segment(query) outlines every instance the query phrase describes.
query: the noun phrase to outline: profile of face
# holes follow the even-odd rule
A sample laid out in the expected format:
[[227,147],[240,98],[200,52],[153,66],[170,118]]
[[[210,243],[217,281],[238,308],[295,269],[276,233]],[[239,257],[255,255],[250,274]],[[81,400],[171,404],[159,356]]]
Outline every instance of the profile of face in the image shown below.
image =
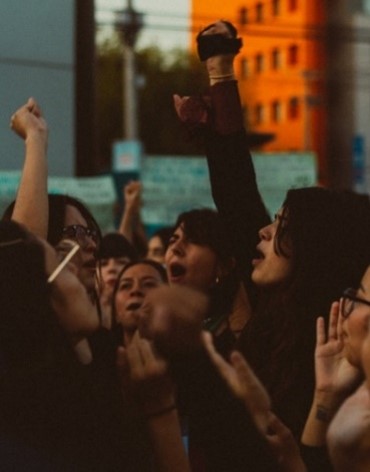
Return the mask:
[[[96,257],[95,255],[97,247],[96,241],[90,235],[86,235],[79,239],[75,238],[76,242],[80,245],[80,249],[72,261],[75,265],[77,269],[77,275],[87,291],[91,293],[95,287],[96,263]],[[65,219],[64,223],[65,227],[70,227],[74,225],[79,225],[87,229],[88,225],[86,220],[78,209],[74,205],[66,204]],[[69,234],[67,238],[72,238]]]
[[125,332],[132,332],[136,330],[138,321],[138,312],[142,306],[147,293],[156,288],[164,284],[161,274],[151,265],[143,263],[137,263],[130,266],[121,274],[114,300],[117,322],[121,324]]
[[130,262],[130,258],[127,256],[123,256],[121,257],[114,257],[104,258],[100,259],[99,263],[98,274],[101,280],[101,287],[102,294],[110,299],[113,293],[117,280],[119,274],[124,267]]
[[168,278],[170,284],[184,285],[206,292],[215,285],[217,278],[222,276],[222,272],[217,255],[210,247],[203,245],[193,243],[186,235],[183,224],[180,224],[175,230],[170,239],[168,247],[165,256],[165,261]]
[[357,367],[362,367],[361,355],[365,359],[364,369],[366,364],[370,364],[370,344],[368,339],[370,315],[370,265],[366,271],[361,281],[360,286],[353,294],[353,299],[346,299],[342,300],[342,309],[345,313],[345,317],[342,324],[342,333],[345,350],[345,356],[351,364]]
[[[292,258],[276,252],[276,240],[278,228],[284,225],[285,216],[281,209],[272,223],[262,228],[259,232],[260,241],[257,247],[258,255],[253,259],[252,264],[254,268],[252,272],[252,280],[257,286],[266,287],[277,286],[287,281],[292,271]],[[291,252],[291,248],[289,247],[289,243],[285,240],[285,252]]]
[[160,237],[155,235],[149,239],[148,245],[148,249],[146,257],[148,259],[153,260],[161,264],[165,263],[165,248]]
[[[99,326],[99,320],[96,308],[92,303],[84,286],[77,275],[78,269],[74,263],[70,262],[61,270],[50,284],[51,288],[51,304],[54,311],[62,328],[72,340],[76,342],[97,330]],[[61,259],[55,249],[45,241],[39,240],[44,249],[45,261],[45,270],[48,277],[59,266]],[[67,250],[63,250],[64,256]]]

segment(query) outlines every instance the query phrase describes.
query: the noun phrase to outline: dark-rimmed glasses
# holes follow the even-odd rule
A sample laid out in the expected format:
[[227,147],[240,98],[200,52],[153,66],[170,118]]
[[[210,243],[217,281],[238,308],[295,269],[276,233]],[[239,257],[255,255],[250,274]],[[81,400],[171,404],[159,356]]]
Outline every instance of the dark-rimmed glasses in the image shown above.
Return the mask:
[[49,276],[47,280],[48,284],[52,283],[64,268],[71,260],[78,251],[80,247],[76,242],[68,240],[67,240],[63,242],[66,243],[68,242],[68,250],[66,253],[65,250],[67,248],[60,248],[59,254],[62,254],[62,259],[61,261],[55,269]]
[[83,249],[87,247],[89,243],[89,237],[97,246],[99,242],[99,238],[98,231],[95,229],[76,224],[77,225],[73,225],[67,226],[62,229],[62,235],[67,238],[75,240],[79,245]]
[[368,306],[370,306],[370,301],[357,297],[357,292],[354,288],[349,288],[344,291],[344,292],[342,296],[341,310],[341,314],[344,319],[348,318],[352,312],[355,307],[355,304],[358,303],[364,304]]

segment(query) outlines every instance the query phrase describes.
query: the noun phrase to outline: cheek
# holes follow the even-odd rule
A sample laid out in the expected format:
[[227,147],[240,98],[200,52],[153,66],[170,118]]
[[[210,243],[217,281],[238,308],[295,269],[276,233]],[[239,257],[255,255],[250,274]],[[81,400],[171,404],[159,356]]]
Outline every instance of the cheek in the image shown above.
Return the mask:
[[100,271],[101,280],[102,279],[104,281],[106,277],[107,273],[107,268],[106,266],[102,266],[99,272],[99,268],[98,271],[98,275]]
[[118,292],[115,298],[115,306],[117,315],[118,315],[123,312],[124,312],[125,306],[127,300],[127,296],[125,292]]

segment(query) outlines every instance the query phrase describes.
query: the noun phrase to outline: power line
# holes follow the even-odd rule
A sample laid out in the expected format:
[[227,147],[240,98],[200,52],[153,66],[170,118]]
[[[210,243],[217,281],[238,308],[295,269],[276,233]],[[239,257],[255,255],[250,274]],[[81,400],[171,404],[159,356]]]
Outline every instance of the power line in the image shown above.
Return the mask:
[[[278,38],[283,39],[291,39],[311,41],[322,41],[327,40],[331,36],[328,30],[317,32],[303,29],[295,32],[290,32],[282,30],[274,30],[272,26],[271,29],[264,29],[260,28],[250,29],[245,28],[241,33],[241,36],[246,37]],[[370,28],[364,28],[357,28],[355,31],[348,28],[347,31],[343,29],[335,35],[335,42],[341,42],[364,43],[370,43]],[[155,24],[145,23],[145,28],[154,31],[176,32],[191,33],[196,33],[198,30],[194,27],[180,26],[176,26],[172,24]],[[96,25],[98,29],[103,26],[108,26],[113,27],[113,22],[108,21],[104,22],[99,21]]]

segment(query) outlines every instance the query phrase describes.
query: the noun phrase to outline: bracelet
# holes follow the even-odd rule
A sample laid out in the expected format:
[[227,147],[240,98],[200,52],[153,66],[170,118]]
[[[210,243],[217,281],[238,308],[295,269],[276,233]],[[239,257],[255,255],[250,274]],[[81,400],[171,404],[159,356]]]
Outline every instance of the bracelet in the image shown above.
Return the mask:
[[322,422],[328,423],[331,419],[332,414],[331,416],[329,409],[324,406],[319,404],[316,408],[316,419]]
[[210,75],[209,78],[210,79],[216,80],[221,79],[228,79],[235,78],[234,73],[230,74],[226,74],[224,75],[214,76]]
[[169,412],[176,409],[177,407],[178,406],[174,403],[169,406],[160,410],[144,415],[144,418],[147,419],[164,415]]

